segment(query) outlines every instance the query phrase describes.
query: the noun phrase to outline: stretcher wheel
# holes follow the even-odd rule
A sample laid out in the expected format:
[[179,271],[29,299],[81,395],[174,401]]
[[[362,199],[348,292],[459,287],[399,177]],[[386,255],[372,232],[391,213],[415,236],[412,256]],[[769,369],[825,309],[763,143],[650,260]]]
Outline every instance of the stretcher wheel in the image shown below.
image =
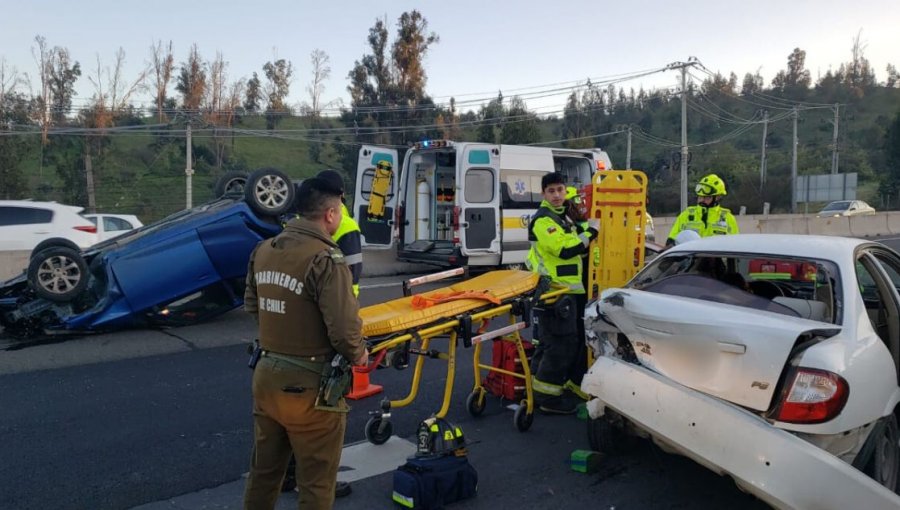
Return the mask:
[[467,397],[466,404],[466,408],[469,414],[474,417],[480,416],[485,411],[486,403],[485,392],[481,389],[476,389]]
[[523,401],[516,410],[514,414],[514,422],[517,429],[521,432],[528,431],[533,422],[533,413],[527,413],[527,404]]
[[385,443],[392,436],[392,423],[389,421],[384,421],[382,417],[378,416],[373,416],[368,421],[365,427],[365,436],[369,442],[375,445],[380,445]]

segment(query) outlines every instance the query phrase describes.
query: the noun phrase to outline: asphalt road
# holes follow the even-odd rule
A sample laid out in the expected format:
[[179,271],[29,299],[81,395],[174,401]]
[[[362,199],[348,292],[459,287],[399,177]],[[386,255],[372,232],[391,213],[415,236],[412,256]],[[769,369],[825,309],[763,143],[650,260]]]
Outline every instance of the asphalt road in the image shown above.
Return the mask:
[[[247,470],[251,438],[249,376],[243,344],[254,336],[253,322],[238,310],[206,324],[165,331],[130,331],[75,339],[0,353],[0,509],[124,509],[238,481]],[[589,505],[595,508],[766,508],[741,492],[731,482],[686,459],[664,453],[643,441],[628,455],[606,458],[599,473],[588,475],[572,472],[566,463],[572,450],[588,448],[584,422],[574,417],[538,417],[528,433],[516,432],[511,413],[491,397],[485,415],[476,419],[466,414],[464,402],[472,384],[471,350],[461,349],[450,419],[462,426],[472,444],[469,454],[480,475],[479,497],[454,508],[545,508]],[[418,421],[437,410],[441,401],[444,362],[428,360],[419,395],[412,406],[393,411],[395,435],[412,438]],[[354,483],[354,495],[338,502],[336,508],[390,508],[390,472]],[[345,439],[348,444],[363,440],[368,411],[377,408],[381,395],[354,403]],[[387,369],[373,373],[373,382],[384,385],[389,398],[402,397],[409,388],[412,371]],[[360,297],[364,305],[400,296],[399,278],[371,281]],[[900,249],[900,237],[884,239],[885,244]],[[239,508],[238,500],[215,508]]]

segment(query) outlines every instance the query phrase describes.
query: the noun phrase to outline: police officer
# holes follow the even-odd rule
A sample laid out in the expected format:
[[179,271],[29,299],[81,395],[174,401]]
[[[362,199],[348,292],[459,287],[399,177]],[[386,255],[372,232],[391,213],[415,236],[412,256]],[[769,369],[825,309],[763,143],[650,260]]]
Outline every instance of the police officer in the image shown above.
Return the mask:
[[680,232],[687,230],[695,231],[702,237],[717,235],[735,234],[739,233],[737,222],[730,210],[719,205],[720,199],[727,194],[724,181],[715,174],[709,174],[702,178],[694,189],[697,195],[697,205],[687,207],[676,219],[669,233],[666,246],[670,247],[676,245],[676,238]]
[[599,220],[588,220],[586,228],[573,222],[566,214],[567,189],[562,175],[554,172],[544,175],[541,182],[543,199],[537,212],[532,216],[528,232],[531,247],[525,264],[530,270],[548,278],[554,283],[568,288],[568,295],[541,313],[538,349],[535,355],[533,384],[539,409],[544,413],[574,414],[581,399],[568,389],[578,387],[586,369],[582,316],[586,302],[585,287],[582,280],[583,268],[582,255],[588,252],[589,243],[598,236]]
[[351,269],[354,295],[359,296],[359,282],[362,272],[363,262],[360,227],[351,215],[344,203],[345,199],[344,180],[339,172],[332,170],[324,170],[315,176],[326,182],[341,195],[342,207],[342,218],[338,229],[333,236],[333,239],[343,254],[346,265]]
[[359,365],[367,363],[368,353],[362,340],[358,301],[353,297],[350,271],[331,236],[337,231],[341,220],[340,196],[323,179],[313,178],[303,182],[298,191],[299,217],[290,221],[281,234],[258,245],[250,257],[244,308],[255,317],[259,325],[259,356],[253,378],[254,451],[244,497],[244,509],[273,509],[277,500],[291,452],[296,456],[300,507],[304,509],[331,509],[334,500],[336,479],[344,436],[347,406],[341,398],[334,406],[324,405],[319,397],[323,377],[337,354]]

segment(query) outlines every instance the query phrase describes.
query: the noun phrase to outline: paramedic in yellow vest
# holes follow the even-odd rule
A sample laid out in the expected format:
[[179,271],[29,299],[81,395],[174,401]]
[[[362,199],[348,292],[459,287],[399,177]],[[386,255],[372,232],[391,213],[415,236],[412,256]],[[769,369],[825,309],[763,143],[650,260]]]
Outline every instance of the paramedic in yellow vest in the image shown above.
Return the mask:
[[695,231],[702,237],[717,235],[738,234],[739,230],[736,220],[730,210],[719,205],[720,198],[727,194],[724,181],[715,174],[708,174],[700,180],[695,189],[697,196],[697,205],[688,207],[678,216],[669,233],[666,245],[667,247],[676,245],[675,238],[681,232],[687,230]]
[[343,254],[345,261],[352,273],[353,289],[354,295],[358,297],[359,293],[359,281],[361,277],[363,260],[361,244],[361,232],[357,222],[352,218],[348,209],[344,203],[344,180],[339,172],[332,170],[324,170],[315,176],[329,184],[334,191],[340,193],[342,204],[342,219],[339,227],[333,236],[333,239]]
[[573,391],[580,383],[586,369],[582,318],[586,301],[585,288],[582,280],[583,264],[582,255],[587,253],[590,242],[598,236],[599,220],[588,220],[587,228],[575,223],[566,214],[566,185],[562,175],[556,172],[545,174],[541,180],[543,200],[530,222],[528,236],[531,246],[526,262],[530,270],[548,278],[555,284],[568,287],[568,294],[540,313],[537,335],[538,345],[532,367],[535,396],[540,410],[545,413],[574,414],[581,400]]

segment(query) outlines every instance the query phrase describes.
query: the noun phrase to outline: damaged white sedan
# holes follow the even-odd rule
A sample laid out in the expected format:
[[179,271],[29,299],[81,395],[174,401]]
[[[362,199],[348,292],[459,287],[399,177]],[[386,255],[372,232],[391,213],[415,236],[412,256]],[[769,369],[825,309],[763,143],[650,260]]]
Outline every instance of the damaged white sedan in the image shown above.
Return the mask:
[[591,397],[589,435],[593,449],[609,452],[620,451],[633,435],[648,437],[668,451],[685,455],[718,473],[732,477],[739,487],[777,508],[899,508],[900,447],[898,367],[900,363],[900,255],[880,244],[845,238],[803,236],[741,235],[703,239],[680,245],[660,255],[621,289],[608,289],[585,309],[587,338],[597,358],[581,386]]

